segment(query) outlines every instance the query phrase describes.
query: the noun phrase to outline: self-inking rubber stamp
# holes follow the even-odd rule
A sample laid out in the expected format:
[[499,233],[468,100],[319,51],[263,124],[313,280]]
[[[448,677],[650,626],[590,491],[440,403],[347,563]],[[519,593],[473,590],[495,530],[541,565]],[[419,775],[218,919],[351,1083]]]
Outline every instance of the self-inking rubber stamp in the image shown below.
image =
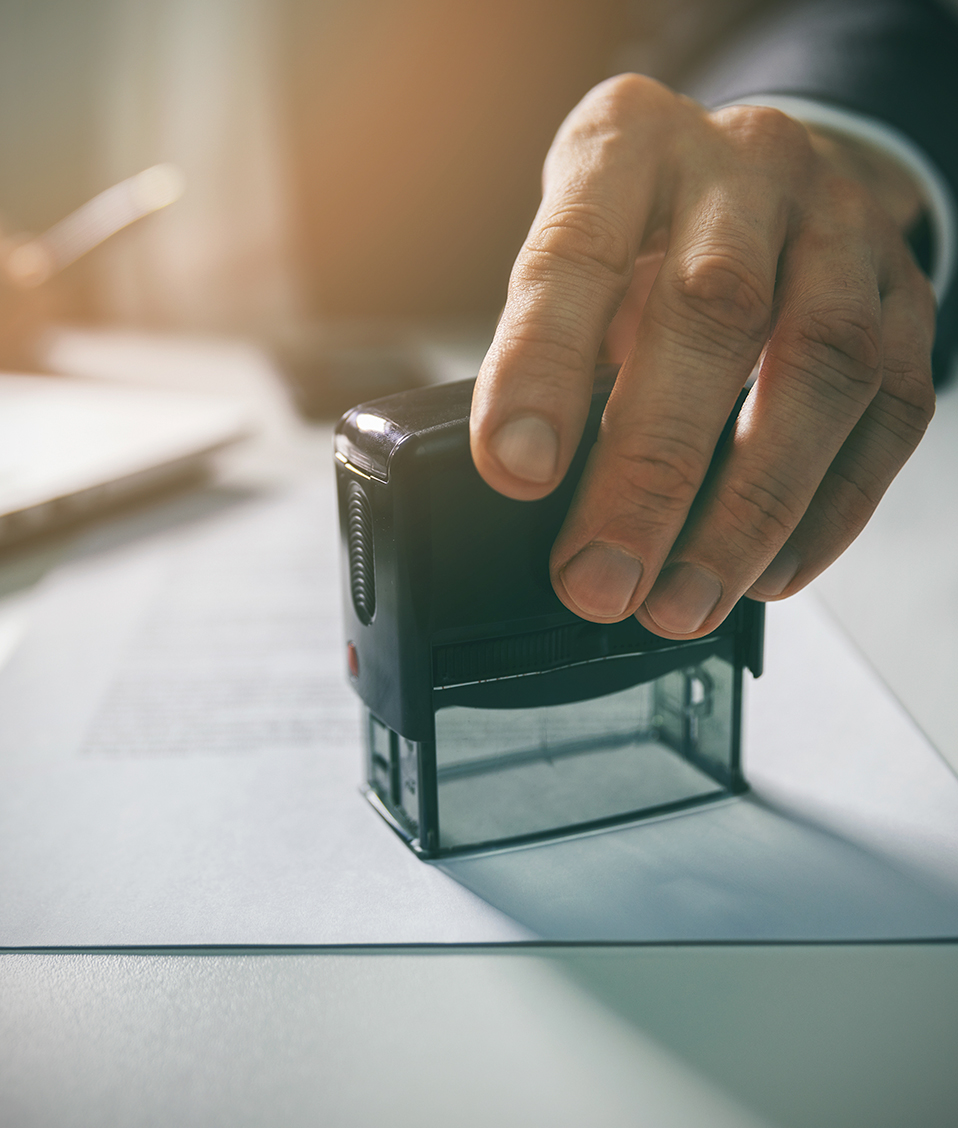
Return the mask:
[[424,388],[361,405],[346,413],[336,430],[335,449],[342,542],[347,660],[351,681],[365,705],[366,794],[373,806],[418,855],[430,858],[593,830],[706,803],[747,789],[740,763],[743,670],[761,674],[765,606],[743,598],[721,626],[704,638],[680,643],[647,632],[633,617],[612,625],[583,621],[563,606],[550,586],[548,556],[593,443],[615,370],[599,369],[583,440],[563,482],[549,497],[533,502],[506,499],[481,480],[469,455],[468,422],[473,380]]

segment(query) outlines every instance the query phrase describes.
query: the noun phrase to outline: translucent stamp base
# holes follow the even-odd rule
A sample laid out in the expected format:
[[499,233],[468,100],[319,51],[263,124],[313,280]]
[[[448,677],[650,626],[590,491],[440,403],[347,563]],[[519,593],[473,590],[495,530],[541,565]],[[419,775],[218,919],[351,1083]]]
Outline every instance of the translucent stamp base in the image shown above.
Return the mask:
[[[673,670],[656,679],[581,701],[513,708],[452,705],[435,709],[435,743],[409,741],[368,715],[368,781],[376,807],[422,852],[440,854],[537,839],[651,815],[716,798],[745,788],[738,773],[735,731],[736,672],[729,660],[714,654],[693,665]],[[429,832],[429,846],[424,846],[424,830]]]

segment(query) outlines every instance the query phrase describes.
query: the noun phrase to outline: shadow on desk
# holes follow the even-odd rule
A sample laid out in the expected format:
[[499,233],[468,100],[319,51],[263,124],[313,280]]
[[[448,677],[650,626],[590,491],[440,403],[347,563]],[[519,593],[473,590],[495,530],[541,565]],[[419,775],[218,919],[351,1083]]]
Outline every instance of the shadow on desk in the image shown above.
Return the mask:
[[941,1128],[954,1124],[958,1087],[952,1053],[958,1031],[958,946],[950,945],[754,945],[558,951],[553,955],[554,970],[621,1019],[768,1123],[788,1128],[891,1128],[905,1124]]
[[958,894],[933,875],[924,875],[854,843],[796,813],[777,807],[752,793],[716,806],[657,821],[536,847],[449,860],[441,864],[442,870],[537,936],[558,941],[860,940],[958,937]]

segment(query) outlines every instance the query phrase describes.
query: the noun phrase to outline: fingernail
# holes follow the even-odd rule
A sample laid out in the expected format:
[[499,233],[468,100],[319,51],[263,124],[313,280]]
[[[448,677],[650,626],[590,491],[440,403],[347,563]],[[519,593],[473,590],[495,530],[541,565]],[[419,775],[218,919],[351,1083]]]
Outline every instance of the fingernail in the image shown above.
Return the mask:
[[585,547],[564,566],[560,573],[566,591],[572,600],[583,613],[598,618],[612,618],[623,615],[631,602],[643,570],[641,562],[622,548],[606,544],[594,543]]
[[764,598],[770,598],[780,595],[792,580],[800,567],[801,559],[799,555],[790,545],[786,544],[780,551],[752,586],[751,591]]
[[502,466],[512,475],[523,480],[538,483],[550,482],[555,475],[559,450],[558,436],[549,422],[539,416],[527,415],[512,419],[501,426],[491,439],[490,447]]
[[722,586],[715,575],[696,565],[682,562],[668,566],[660,574],[645,604],[648,613],[658,626],[669,633],[683,635],[697,631],[716,606],[722,595]]

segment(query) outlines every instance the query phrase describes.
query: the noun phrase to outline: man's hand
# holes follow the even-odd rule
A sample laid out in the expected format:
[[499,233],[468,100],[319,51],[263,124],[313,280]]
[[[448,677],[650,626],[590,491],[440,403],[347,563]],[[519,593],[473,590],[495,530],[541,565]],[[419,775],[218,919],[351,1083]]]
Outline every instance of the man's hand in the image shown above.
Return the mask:
[[[634,612],[644,626],[664,637],[695,637],[716,628],[743,593],[765,601],[793,594],[836,559],[864,526],[891,480],[915,448],[935,409],[929,362],[935,320],[932,289],[910,255],[901,233],[921,205],[908,175],[879,157],[818,135],[776,110],[740,105],[711,113],[649,79],[623,75],[594,89],[564,123],[545,162],[543,202],[513,270],[507,304],[476,385],[471,418],[473,458],[482,477],[497,490],[516,499],[540,499],[561,481],[580,438],[589,405],[593,370],[604,339],[625,357],[572,507],[552,550],[551,567],[554,589],[567,607],[593,622],[617,621]],[[757,365],[757,377],[718,466],[702,487],[717,440],[743,386]]]

